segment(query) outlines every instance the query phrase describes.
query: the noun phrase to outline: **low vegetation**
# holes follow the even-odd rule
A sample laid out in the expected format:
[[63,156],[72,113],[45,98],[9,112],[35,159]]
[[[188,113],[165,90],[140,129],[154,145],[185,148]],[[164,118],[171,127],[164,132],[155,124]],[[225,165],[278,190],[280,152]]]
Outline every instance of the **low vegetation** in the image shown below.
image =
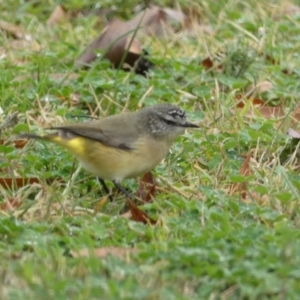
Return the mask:
[[[148,52],[147,58],[154,65],[145,76],[122,70],[112,68],[108,60],[96,59],[90,68],[75,68],[74,63],[111,20],[118,19],[128,25],[147,5],[136,6],[134,1],[105,0],[98,3],[88,0],[67,0],[62,8],[53,1],[23,1],[9,0],[1,4],[0,41],[1,89],[0,112],[1,130],[0,161],[0,299],[297,299],[300,292],[300,233],[299,119],[299,45],[300,7],[296,1],[188,1],[153,1],[159,6],[160,20],[156,15],[149,17],[149,27],[142,31],[136,25],[132,29],[138,40],[138,56],[142,54],[140,46]],[[14,140],[13,136],[23,132],[42,133],[44,127],[97,118],[162,102],[173,103],[187,110],[190,120],[200,125],[200,130],[190,130],[174,144],[168,156],[153,172],[157,185],[149,190],[137,179],[127,180],[122,184],[133,193],[139,190],[140,200],[133,209],[122,195],[108,182],[114,201],[110,202],[96,179],[83,170],[79,170],[77,161],[64,150],[52,144]],[[147,216],[142,220],[133,216],[135,208]]]

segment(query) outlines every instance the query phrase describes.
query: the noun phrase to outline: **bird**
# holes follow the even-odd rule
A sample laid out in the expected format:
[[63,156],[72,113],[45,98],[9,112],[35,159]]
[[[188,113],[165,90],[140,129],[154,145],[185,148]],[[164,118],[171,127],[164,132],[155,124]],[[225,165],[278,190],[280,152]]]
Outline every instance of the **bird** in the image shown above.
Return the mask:
[[122,187],[121,183],[124,179],[137,177],[150,171],[154,168],[164,159],[175,139],[184,133],[186,128],[198,128],[199,126],[189,121],[185,111],[177,106],[167,103],[153,105],[133,112],[125,112],[102,118],[102,119],[45,128],[56,132],[43,135],[39,135],[32,133],[25,133],[18,136],[19,138],[32,139],[38,139],[51,142],[63,147],[77,158],[83,168],[97,177],[106,192],[110,193],[104,181],[107,180],[112,181],[117,188],[127,197],[131,197],[128,191]]

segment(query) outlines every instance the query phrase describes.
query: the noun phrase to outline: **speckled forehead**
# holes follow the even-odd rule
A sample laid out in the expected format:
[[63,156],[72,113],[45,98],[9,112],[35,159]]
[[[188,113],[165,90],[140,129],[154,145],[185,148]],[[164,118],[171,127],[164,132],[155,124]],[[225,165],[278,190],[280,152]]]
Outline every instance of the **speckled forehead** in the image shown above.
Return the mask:
[[169,110],[168,113],[170,115],[174,117],[178,116],[182,118],[185,118],[186,116],[186,115],[185,111],[184,111],[180,109],[171,109],[173,110]]

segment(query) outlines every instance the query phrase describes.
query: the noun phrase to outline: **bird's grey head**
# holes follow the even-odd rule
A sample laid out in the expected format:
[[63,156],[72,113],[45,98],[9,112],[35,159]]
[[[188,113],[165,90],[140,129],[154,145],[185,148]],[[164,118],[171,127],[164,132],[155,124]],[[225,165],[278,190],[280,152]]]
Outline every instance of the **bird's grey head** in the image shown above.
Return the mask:
[[188,121],[185,111],[178,107],[174,105],[168,104],[159,104],[144,109],[143,112],[144,116],[143,117],[147,119],[147,125],[149,133],[157,137],[169,137],[171,140],[183,133],[186,128],[197,128],[198,126]]

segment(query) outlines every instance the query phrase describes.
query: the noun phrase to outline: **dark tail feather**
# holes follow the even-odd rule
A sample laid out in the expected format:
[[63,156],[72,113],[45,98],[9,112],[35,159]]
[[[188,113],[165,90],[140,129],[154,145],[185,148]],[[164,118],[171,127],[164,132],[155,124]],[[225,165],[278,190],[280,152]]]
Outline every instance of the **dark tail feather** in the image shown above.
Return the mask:
[[21,134],[14,136],[14,139],[44,139],[44,137],[42,136],[37,135],[37,134],[28,133],[26,134]]

